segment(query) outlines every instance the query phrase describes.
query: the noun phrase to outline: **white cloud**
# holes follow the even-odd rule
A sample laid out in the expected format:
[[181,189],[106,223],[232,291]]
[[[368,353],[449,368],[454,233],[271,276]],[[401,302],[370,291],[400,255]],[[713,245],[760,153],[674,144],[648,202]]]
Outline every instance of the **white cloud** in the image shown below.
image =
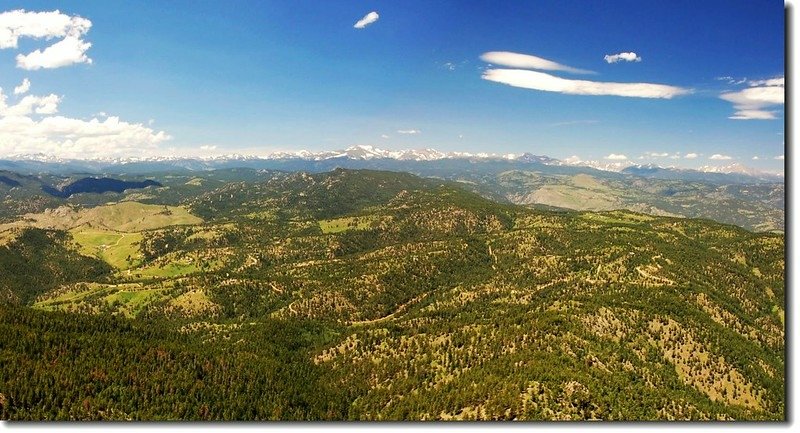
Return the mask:
[[[101,112],[86,120],[57,115],[62,97],[55,94],[40,96],[27,94],[32,83],[27,78],[13,90],[16,96],[26,95],[9,105],[7,96],[0,87],[0,156],[5,156],[40,153],[52,156],[70,158],[140,156],[146,151],[155,151],[160,143],[172,139],[166,132],[154,130],[144,124],[127,122]],[[85,53],[92,45],[82,39],[92,26],[91,21],[77,16],[69,16],[58,11],[48,12],[27,12],[22,9],[0,13],[0,49],[18,48],[19,38],[58,40],[42,49],[16,56],[17,67],[27,69],[56,68],[77,63],[92,63]]]
[[359,20],[355,24],[353,28],[362,29],[371,24],[375,22],[379,19],[379,15],[376,11],[372,11]]
[[482,79],[510,85],[516,87],[545,91],[579,95],[609,95],[626,97],[657,98],[669,99],[678,96],[690,93],[689,89],[668,85],[644,83],[629,83],[599,82],[584,80],[574,80],[566,79],[540,72],[516,69],[489,69],[484,72]]
[[736,112],[728,118],[738,120],[765,120],[776,119],[777,110],[769,110],[765,108],[778,106],[784,104],[784,77],[777,77],[772,79],[753,81],[749,82],[751,87],[735,92],[724,92],[720,94],[720,98],[729,102],[733,103]]
[[688,153],[683,157],[686,159],[694,159],[698,157],[699,155],[696,153]]
[[59,116],[49,116],[38,120],[25,116],[9,116],[0,118],[0,155],[40,153],[71,158],[85,158],[89,156],[122,156],[141,155],[143,150],[155,150],[157,144],[171,138],[164,131],[156,132],[144,125],[125,122],[116,117],[109,117],[102,121],[95,118],[87,121]]
[[605,61],[610,64],[620,62],[618,61],[633,62],[640,62],[642,59],[634,52],[621,52],[621,53],[610,55],[605,55],[604,58]]
[[616,154],[612,153],[604,157],[605,159],[610,160],[627,160],[628,158],[626,155],[622,154]]
[[536,56],[503,51],[501,52],[486,52],[480,57],[484,62],[515,68],[532,69],[554,71],[560,71],[579,74],[595,74],[592,71],[580,69],[564,65],[542,58]]
[[648,155],[652,157],[665,157],[669,156],[669,153],[665,152],[657,153],[659,152],[649,152]]
[[21,95],[26,93],[30,90],[30,86],[31,84],[28,78],[24,78],[21,84],[20,85],[15,87],[13,93],[16,95]]
[[45,96],[26,95],[16,104],[9,106],[6,102],[7,97],[0,88],[0,155],[12,155],[36,153],[72,158],[85,158],[89,156],[124,156],[141,155],[143,150],[155,150],[158,144],[172,138],[163,131],[157,132],[141,124],[125,122],[116,117],[108,117],[103,120],[96,118],[85,120],[52,115],[58,112],[59,96],[52,94]]
[[582,161],[580,157],[576,155],[573,155],[569,157],[562,160],[566,163],[569,164],[576,164],[582,162]]
[[53,114],[57,112],[58,104],[61,98],[54,94],[43,96],[26,95],[16,104],[9,106],[6,102],[7,97],[3,93],[0,87],[0,118],[11,116],[27,116],[34,113],[41,114]]
[[391,138],[388,135],[384,134],[383,135],[382,133],[381,138],[386,139]]
[[714,154],[708,158],[711,160],[731,160],[732,158],[731,156],[719,154]]
[[408,130],[397,130],[397,133],[402,134],[412,135],[421,133],[421,131],[416,129],[412,129]]
[[201,145],[200,148],[201,150],[206,151],[212,151],[217,149],[217,145]]
[[63,38],[59,41],[50,45],[43,50],[38,49],[28,54],[19,54],[16,58],[18,67],[29,70],[34,70],[42,68],[54,68],[71,65],[77,63],[91,63],[91,59],[86,55],[86,51],[91,47],[91,43],[86,42],[80,38],[88,32],[92,25],[91,21],[82,17],[63,14],[58,10],[50,12],[27,12],[22,9],[0,13],[0,49],[17,48],[19,39],[23,37],[50,40],[54,38]]
[[50,12],[27,12],[23,10],[14,10],[0,13],[0,49],[17,48],[19,37],[42,38],[49,39],[71,35],[81,35],[87,33],[92,25],[91,21],[77,16],[70,16],[63,14],[58,10]]
[[780,155],[775,157],[774,158],[774,159],[779,160],[783,160],[785,159],[784,155]]
[[752,160],[758,160],[761,158],[758,156],[754,156],[753,155]]
[[748,82],[749,85],[754,87],[759,86],[775,86],[784,87],[785,83],[785,79],[782,75],[781,77],[777,77],[769,79],[761,80],[752,80]]
[[49,69],[72,65],[72,64],[83,63],[91,64],[92,60],[86,55],[86,51],[90,48],[92,44],[76,37],[69,36],[43,50],[36,50],[26,55],[20,54],[16,56],[17,67],[27,70]]

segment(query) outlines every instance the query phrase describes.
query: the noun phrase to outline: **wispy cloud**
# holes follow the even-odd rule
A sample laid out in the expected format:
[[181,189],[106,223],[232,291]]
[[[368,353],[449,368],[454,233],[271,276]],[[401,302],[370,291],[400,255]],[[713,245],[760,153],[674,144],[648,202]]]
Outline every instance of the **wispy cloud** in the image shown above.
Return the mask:
[[628,62],[640,62],[642,59],[634,52],[621,52],[621,53],[609,55],[605,55],[604,58],[605,61],[610,64],[616,63],[621,61]]
[[775,107],[784,104],[784,77],[778,77],[765,80],[749,81],[748,83],[751,87],[735,92],[724,92],[720,94],[720,98],[729,102],[733,103],[736,112],[728,118],[738,120],[767,120],[776,119],[777,110],[771,110],[766,108],[771,107]]
[[783,160],[785,159],[784,155],[780,155],[773,158],[776,160]]
[[410,129],[408,130],[397,130],[397,133],[402,134],[410,135],[419,134],[421,133],[421,131],[417,129]]
[[48,46],[44,50],[38,49],[27,54],[20,54],[16,56],[17,67],[28,70],[49,69],[61,67],[79,63],[91,63],[92,61],[86,54],[87,50],[91,47],[91,43],[85,41],[81,38],[88,32],[92,25],[90,20],[77,16],[71,16],[64,14],[57,10],[50,12],[28,12],[24,10],[14,10],[0,13],[0,49],[18,48],[19,39],[24,37],[36,39],[44,39],[63,38]]
[[201,145],[200,148],[201,150],[206,151],[212,151],[217,149],[217,145]]
[[488,63],[515,68],[555,71],[559,71],[580,74],[594,74],[595,72],[588,70],[580,69],[568,66],[539,57],[531,55],[503,51],[485,52],[480,58],[484,61]]
[[691,152],[693,153],[688,153],[685,155],[684,156],[685,159],[695,159],[699,156],[697,153]]
[[482,78],[486,80],[523,88],[544,91],[578,95],[606,95],[628,97],[670,99],[674,97],[691,93],[689,89],[669,85],[645,83],[623,83],[565,79],[541,72],[516,69],[489,69],[484,72]]
[[709,157],[710,160],[731,160],[732,158],[731,156],[720,154],[714,154]]
[[785,79],[782,75],[781,77],[777,77],[769,79],[759,80],[752,80],[747,83],[751,86],[776,86],[783,87],[785,84]]
[[760,157],[758,156],[754,156],[753,155],[752,160],[760,160]]
[[355,23],[353,27],[357,29],[362,29],[374,23],[379,20],[379,15],[376,11],[372,11],[367,14],[362,18]]
[[616,154],[612,153],[604,157],[604,159],[611,160],[627,160],[628,158],[626,155],[622,154]]
[[727,84],[736,85],[742,84],[746,82],[747,82],[747,78],[736,79],[736,78],[729,76],[722,76],[718,77],[715,77],[715,80],[721,81],[725,81]]

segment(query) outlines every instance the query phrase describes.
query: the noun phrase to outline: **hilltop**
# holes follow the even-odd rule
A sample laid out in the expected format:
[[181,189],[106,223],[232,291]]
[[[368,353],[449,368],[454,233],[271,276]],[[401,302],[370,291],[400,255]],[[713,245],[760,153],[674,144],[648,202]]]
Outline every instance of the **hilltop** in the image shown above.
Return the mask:
[[[183,158],[146,158],[119,160],[69,161],[42,159],[0,162],[0,168],[6,165],[18,172],[4,172],[3,176],[16,184],[0,183],[0,196],[7,191],[4,209],[0,210],[0,218],[17,216],[62,204],[100,204],[110,196],[131,194],[137,187],[155,203],[175,203],[191,191],[203,193],[228,181],[251,181],[279,174],[328,172],[338,168],[378,170],[409,173],[428,178],[454,181],[490,200],[542,208],[581,210],[625,210],[655,215],[704,218],[740,226],[753,231],[782,231],[784,227],[785,189],[783,177],[748,169],[736,164],[693,170],[629,164],[614,172],[595,164],[586,165],[528,153],[503,155],[456,152],[444,153],[433,149],[389,151],[368,146],[355,146],[341,151],[278,153],[263,157],[234,155],[201,159]],[[87,178],[75,170],[84,170],[102,178]]]

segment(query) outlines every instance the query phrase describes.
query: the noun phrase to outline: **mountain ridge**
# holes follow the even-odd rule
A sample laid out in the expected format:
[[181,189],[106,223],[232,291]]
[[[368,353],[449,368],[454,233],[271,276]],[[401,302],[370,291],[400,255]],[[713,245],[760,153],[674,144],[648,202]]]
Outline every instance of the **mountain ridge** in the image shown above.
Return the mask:
[[603,171],[632,173],[636,169],[656,168],[676,176],[683,174],[694,176],[703,173],[744,176],[765,181],[783,181],[783,174],[766,172],[746,167],[739,163],[735,163],[722,166],[705,166],[697,169],[669,167],[652,164],[637,164],[632,161],[608,162],[567,158],[562,160],[543,155],[537,155],[530,152],[516,153],[461,152],[457,151],[443,152],[432,148],[418,149],[388,150],[368,145],[355,145],[342,150],[324,151],[311,151],[303,150],[291,152],[279,151],[264,155],[229,154],[208,156],[151,156],[147,157],[64,159],[43,154],[15,155],[0,159],[0,169],[5,168],[13,171],[13,165],[36,167],[40,170],[59,165],[83,167],[88,170],[118,170],[139,164],[161,164],[161,169],[181,167],[191,170],[208,170],[223,165],[255,168],[261,163],[284,161],[296,162],[301,161],[315,162],[352,160],[359,161],[385,160],[403,162],[437,161],[459,159],[473,162],[504,161],[555,166],[587,167]]

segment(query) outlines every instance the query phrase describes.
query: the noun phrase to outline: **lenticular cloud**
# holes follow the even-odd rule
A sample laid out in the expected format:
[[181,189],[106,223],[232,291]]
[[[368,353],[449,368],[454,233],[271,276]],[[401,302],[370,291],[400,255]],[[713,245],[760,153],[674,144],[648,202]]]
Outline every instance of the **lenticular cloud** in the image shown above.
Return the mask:
[[481,78],[485,80],[527,89],[576,95],[613,96],[666,99],[692,92],[688,89],[670,85],[647,83],[623,83],[568,79],[541,72],[537,70],[558,71],[572,73],[590,74],[594,72],[560,64],[537,56],[508,52],[486,52],[480,58],[488,63],[511,67],[516,69],[493,68],[485,70]]

